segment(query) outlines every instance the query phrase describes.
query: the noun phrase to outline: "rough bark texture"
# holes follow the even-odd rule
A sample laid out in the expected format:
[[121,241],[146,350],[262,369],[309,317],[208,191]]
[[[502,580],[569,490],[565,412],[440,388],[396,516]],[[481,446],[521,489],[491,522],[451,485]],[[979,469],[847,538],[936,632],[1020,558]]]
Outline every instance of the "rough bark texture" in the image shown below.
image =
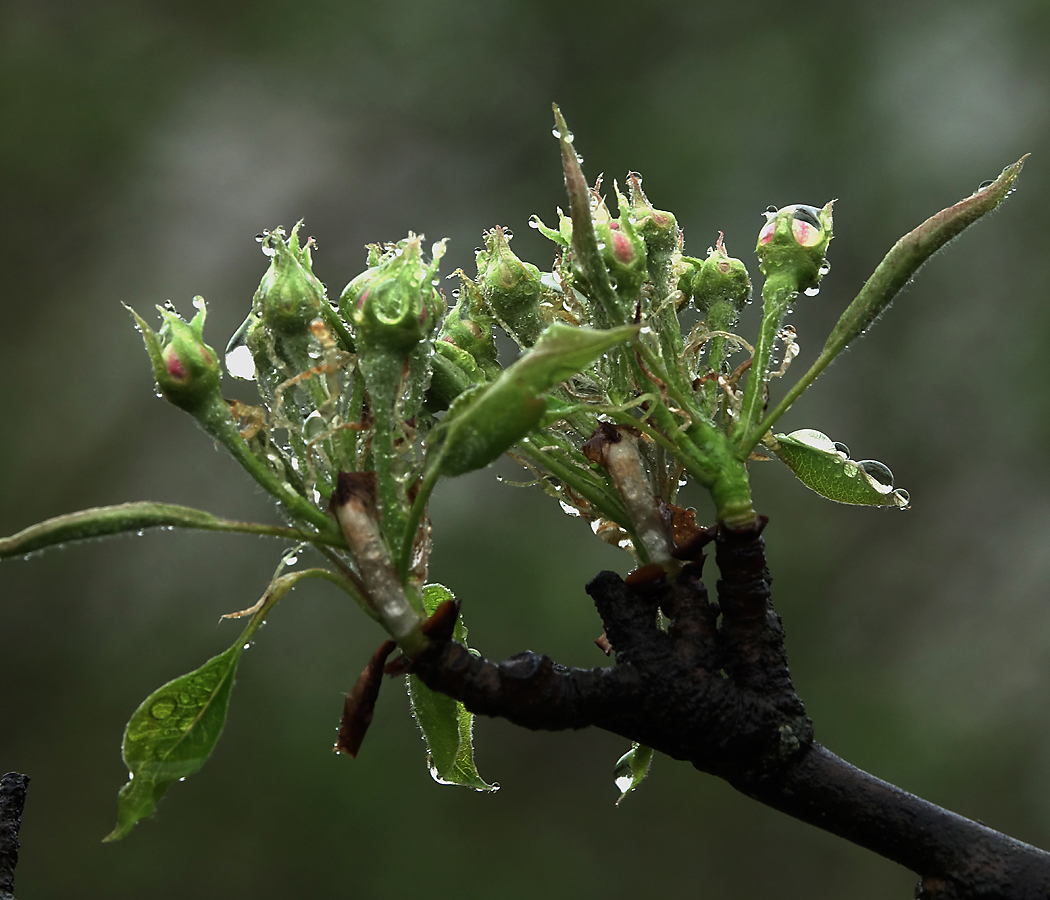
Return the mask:
[[19,842],[18,838],[27,787],[29,780],[28,776],[12,772],[4,775],[0,779],[0,900],[13,900],[14,872],[18,859]]
[[[770,579],[765,560],[761,523],[750,530],[733,530],[721,525],[716,536],[719,605],[711,602],[701,578],[703,562],[689,564],[672,583],[660,580],[628,585],[614,573],[602,572],[587,586],[616,655],[615,666],[590,669],[568,668],[528,651],[496,665],[438,634],[412,666],[427,686],[459,699],[473,712],[503,718],[529,729],[561,730],[596,726],[643,744],[721,778],[752,798],[867,848],[916,872],[922,878],[915,895],[922,900],[1047,900],[1050,896],[1050,854],[938,807],[849,765],[814,741],[812,725],[791,683],[781,621],[770,602]],[[657,627],[659,610],[671,621],[666,632]]]

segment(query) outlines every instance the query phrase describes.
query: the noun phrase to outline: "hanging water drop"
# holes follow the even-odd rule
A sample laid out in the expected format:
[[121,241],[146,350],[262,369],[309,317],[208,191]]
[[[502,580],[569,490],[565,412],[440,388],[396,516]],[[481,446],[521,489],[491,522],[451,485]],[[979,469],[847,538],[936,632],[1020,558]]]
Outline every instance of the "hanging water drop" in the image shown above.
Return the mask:
[[514,235],[513,231],[510,228],[504,227],[503,232],[505,239],[509,241],[513,239]]
[[839,442],[834,442],[834,447],[836,451],[842,454],[848,459],[850,455],[850,451],[847,445],[843,443]]
[[826,259],[821,265],[818,270],[819,275],[822,277],[827,275],[831,270],[831,264]]
[[880,485],[888,490],[892,490],[894,481],[892,471],[884,464],[875,460],[862,460],[857,462],[857,466],[871,477],[875,481]]
[[814,285],[814,286],[807,287],[804,291],[805,296],[815,296],[819,294],[820,290],[819,286]]
[[539,230],[540,224],[537,218],[534,217],[529,220],[528,224],[530,228]]
[[248,347],[243,343],[226,352],[225,363],[228,372],[232,377],[243,380],[252,381],[256,378],[255,362]]

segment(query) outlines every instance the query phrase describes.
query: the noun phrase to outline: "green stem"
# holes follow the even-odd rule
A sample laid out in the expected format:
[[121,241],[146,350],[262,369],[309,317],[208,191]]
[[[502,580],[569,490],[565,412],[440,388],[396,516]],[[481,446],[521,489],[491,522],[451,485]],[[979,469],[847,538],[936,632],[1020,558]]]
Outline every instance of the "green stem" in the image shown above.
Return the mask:
[[29,554],[53,546],[75,541],[96,538],[159,527],[170,528],[183,528],[259,535],[333,546],[343,548],[345,544],[341,537],[305,532],[297,529],[223,519],[203,511],[183,506],[144,501],[84,510],[52,518],[33,525],[9,537],[0,539],[0,558]]
[[337,543],[339,533],[329,516],[287,486],[260,460],[253,454],[235,426],[229,411],[221,397],[216,397],[215,402],[196,416],[199,422],[210,435],[223,444],[241,465],[260,485],[285,506],[293,517],[305,520],[318,529],[321,535],[330,536],[329,543]]
[[739,417],[732,430],[733,436],[742,444],[760,419],[766,400],[766,388],[768,381],[768,370],[773,348],[781,322],[791,303],[798,294],[798,275],[791,267],[783,267],[769,273],[763,286],[763,317],[748,376]]

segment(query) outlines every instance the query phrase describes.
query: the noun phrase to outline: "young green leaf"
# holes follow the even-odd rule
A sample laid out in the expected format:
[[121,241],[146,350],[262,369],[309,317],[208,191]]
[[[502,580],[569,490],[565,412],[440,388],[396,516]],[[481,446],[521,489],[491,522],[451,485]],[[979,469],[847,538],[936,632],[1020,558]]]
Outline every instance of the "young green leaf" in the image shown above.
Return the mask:
[[770,448],[792,471],[801,482],[815,492],[836,502],[859,505],[908,507],[910,499],[906,491],[894,489],[892,474],[886,466],[873,460],[854,461],[824,434],[813,430],[805,429],[787,435],[781,434],[775,436],[776,444]]
[[[431,776],[439,783],[467,786],[479,791],[498,791],[498,785],[486,783],[478,774],[473,758],[472,735],[473,715],[462,704],[445,695],[432,691],[415,676],[411,674],[408,678],[408,687],[414,715],[424,735],[428,747]],[[429,615],[443,602],[454,599],[452,593],[440,584],[428,584],[423,591],[423,600]],[[459,615],[453,634],[455,640],[466,645],[467,630]]]
[[621,792],[616,803],[617,807],[627,795],[635,790],[648,774],[654,752],[652,748],[633,742],[632,748],[618,760],[614,769],[614,779],[616,786]]
[[196,772],[209,757],[223,730],[235,674],[243,650],[274,604],[302,578],[328,576],[327,570],[307,569],[280,577],[271,584],[263,601],[247,626],[232,646],[194,671],[168,682],[149,695],[132,715],[125,730],[122,754],[129,771],[129,781],[119,792],[117,825],[104,841],[123,839],[139,820],[151,814],[170,785]]
[[492,462],[540,423],[546,410],[545,391],[572,376],[604,352],[632,338],[639,331],[635,325],[600,331],[555,323],[549,326],[531,350],[512,365],[494,382],[469,391],[454,402],[445,419],[430,433],[428,455],[436,470],[445,476],[459,475],[482,467]]

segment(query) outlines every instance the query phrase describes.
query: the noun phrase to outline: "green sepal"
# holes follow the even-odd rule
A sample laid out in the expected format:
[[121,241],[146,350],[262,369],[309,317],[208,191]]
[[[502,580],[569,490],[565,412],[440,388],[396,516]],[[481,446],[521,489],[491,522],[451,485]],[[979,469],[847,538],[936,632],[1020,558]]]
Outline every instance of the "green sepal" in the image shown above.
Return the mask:
[[446,476],[454,476],[480,468],[492,462],[540,423],[546,410],[544,392],[578,372],[601,354],[633,337],[638,331],[637,326],[626,326],[605,331],[598,331],[553,323],[532,349],[504,371],[496,382],[467,391],[455,401],[444,419],[432,431],[428,440],[428,464]]
[[572,239],[572,220],[565,215],[562,209],[558,207],[557,212],[559,219],[559,226],[558,230],[551,229],[542,222],[538,215],[533,215],[530,220],[530,226],[536,229],[544,236],[564,249],[568,249],[571,245]]
[[[769,449],[784,462],[804,485],[828,499],[845,504],[907,508],[910,502],[907,492],[893,487],[891,475],[887,467],[873,461],[856,462],[840,451],[827,435],[813,430],[805,429],[787,434],[777,434]],[[865,469],[865,465],[883,470],[889,475],[889,483],[885,484],[876,479]]]
[[630,750],[619,759],[614,768],[614,782],[621,793],[616,802],[617,807],[627,795],[637,789],[649,772],[654,752],[652,748],[635,742]]
[[[413,714],[422,731],[428,748],[430,775],[439,783],[466,786],[478,791],[494,791],[499,789],[499,785],[486,783],[478,774],[473,757],[472,735],[473,715],[461,703],[428,688],[417,676],[409,675],[407,681]],[[429,615],[445,600],[455,600],[450,590],[439,584],[427,584],[423,590],[423,602]],[[460,615],[457,620],[452,639],[466,645],[467,630]]]
[[125,730],[122,755],[129,772],[129,781],[119,792],[117,825],[103,840],[109,842],[123,838],[138,821],[152,813],[157,803],[172,784],[196,772],[210,756],[223,730],[236,669],[244,649],[275,603],[302,578],[315,576],[327,570],[304,570],[277,578],[270,586],[264,601],[232,646],[197,669],[165,684],[149,695],[132,715]]

